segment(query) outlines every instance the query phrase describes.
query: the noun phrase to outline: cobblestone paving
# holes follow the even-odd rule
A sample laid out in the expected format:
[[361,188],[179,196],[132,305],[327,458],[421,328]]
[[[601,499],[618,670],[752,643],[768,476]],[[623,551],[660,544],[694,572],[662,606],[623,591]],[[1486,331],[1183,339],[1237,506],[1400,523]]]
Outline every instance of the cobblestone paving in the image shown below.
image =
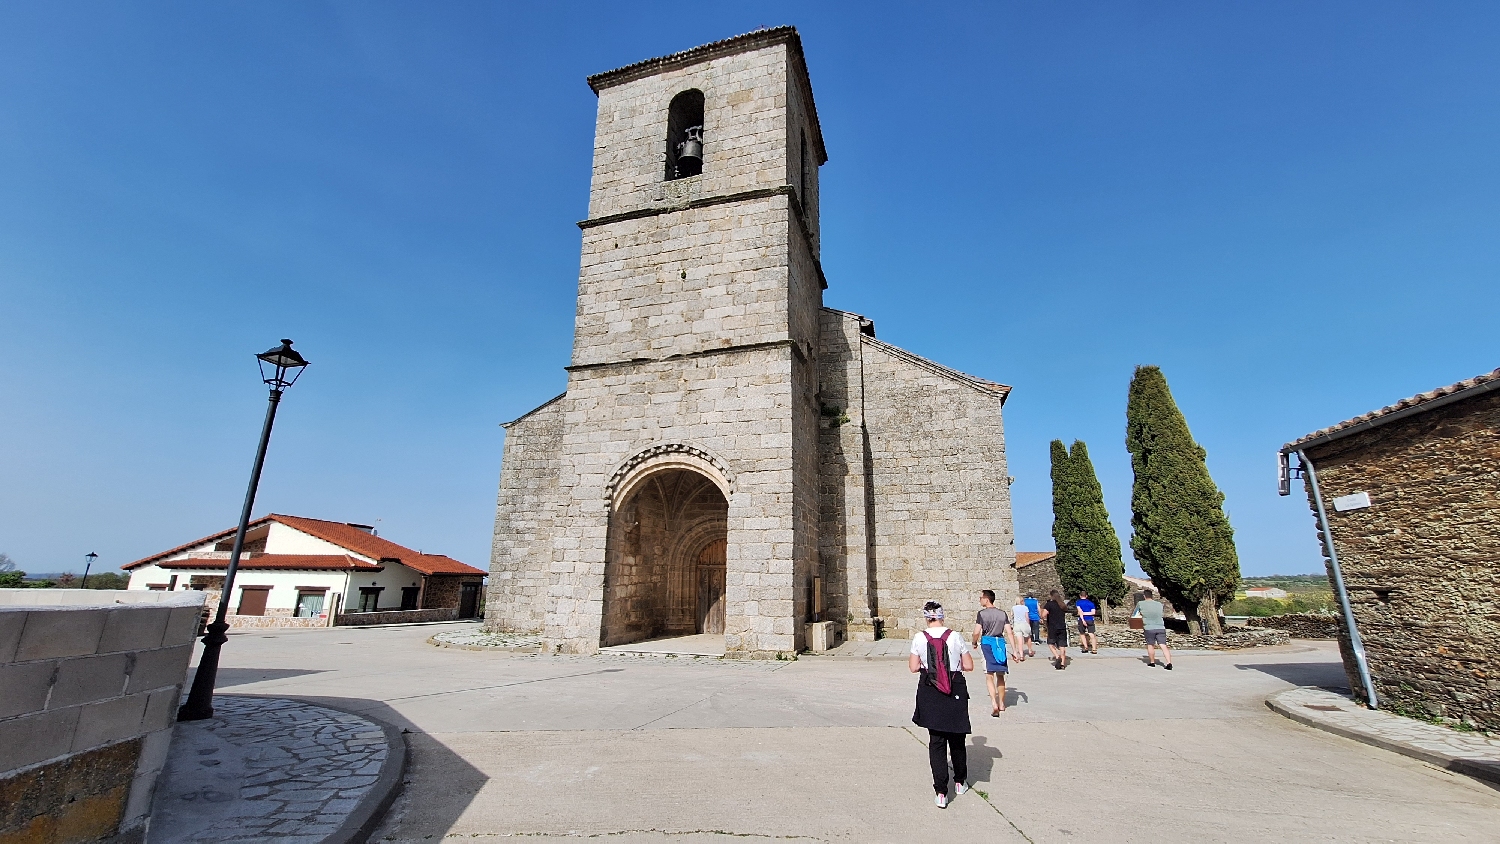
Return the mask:
[[1376,740],[1370,743],[1404,746],[1448,759],[1461,760],[1487,772],[1486,779],[1500,781],[1500,738],[1491,738],[1482,733],[1467,733],[1383,711],[1363,708],[1347,697],[1316,688],[1299,688],[1274,695],[1271,702],[1281,704],[1287,714],[1312,725]]
[[148,843],[273,841],[315,844],[337,830],[377,781],[388,752],[383,729],[361,717],[290,700],[216,696],[214,719],[176,724],[169,760],[154,798]]
[[485,632],[477,626],[443,631],[431,637],[428,641],[435,645],[473,649],[522,650],[538,649],[541,644],[541,638],[535,635],[527,634],[497,633]]

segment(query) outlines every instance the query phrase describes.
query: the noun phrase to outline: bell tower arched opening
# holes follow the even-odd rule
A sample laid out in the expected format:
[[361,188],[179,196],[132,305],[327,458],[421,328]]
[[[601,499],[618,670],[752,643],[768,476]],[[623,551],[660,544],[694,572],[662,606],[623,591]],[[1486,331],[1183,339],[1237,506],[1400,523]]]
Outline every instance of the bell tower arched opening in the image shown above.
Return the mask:
[[703,169],[704,94],[696,89],[690,89],[675,96],[669,105],[666,152],[666,181],[700,175]]
[[663,468],[635,480],[611,509],[606,548],[601,645],[606,647],[662,637],[724,632],[728,501],[717,482],[690,468]]

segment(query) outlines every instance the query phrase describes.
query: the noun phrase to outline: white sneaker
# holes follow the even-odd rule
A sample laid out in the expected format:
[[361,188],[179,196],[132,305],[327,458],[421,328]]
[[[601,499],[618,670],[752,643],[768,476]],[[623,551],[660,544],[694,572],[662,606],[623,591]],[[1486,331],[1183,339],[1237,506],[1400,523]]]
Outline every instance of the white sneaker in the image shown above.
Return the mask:
[[969,790],[969,785],[968,787],[966,783],[960,782],[956,784],[956,795],[962,795]]
[[944,793],[938,793],[935,797],[935,805],[941,809],[945,809],[948,804],[948,796]]

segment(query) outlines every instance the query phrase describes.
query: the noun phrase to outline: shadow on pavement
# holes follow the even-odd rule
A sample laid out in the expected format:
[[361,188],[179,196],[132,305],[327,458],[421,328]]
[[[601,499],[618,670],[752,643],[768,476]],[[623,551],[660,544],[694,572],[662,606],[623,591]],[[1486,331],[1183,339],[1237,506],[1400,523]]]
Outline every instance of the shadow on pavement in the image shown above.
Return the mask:
[[1003,755],[998,748],[988,745],[986,736],[971,736],[971,742],[967,750],[968,765],[971,783],[984,782],[990,782],[995,764]]
[[1323,662],[1244,664],[1235,664],[1238,670],[1255,670],[1275,677],[1293,685],[1303,687],[1315,687],[1342,694],[1350,692],[1341,662]]
[[[452,828],[490,778],[434,738],[417,729],[414,724],[384,702],[366,699],[325,696],[279,695],[360,715],[396,727],[406,740],[407,756],[402,789],[367,840],[374,841],[385,839],[406,840],[440,839]],[[423,780],[426,793],[439,792],[443,799],[425,801],[413,812],[412,783]],[[433,787],[430,782],[440,782],[441,786]]]
[[230,668],[221,666],[216,673],[215,689],[271,680],[277,680],[311,674],[325,673],[321,670],[301,669],[274,669]]

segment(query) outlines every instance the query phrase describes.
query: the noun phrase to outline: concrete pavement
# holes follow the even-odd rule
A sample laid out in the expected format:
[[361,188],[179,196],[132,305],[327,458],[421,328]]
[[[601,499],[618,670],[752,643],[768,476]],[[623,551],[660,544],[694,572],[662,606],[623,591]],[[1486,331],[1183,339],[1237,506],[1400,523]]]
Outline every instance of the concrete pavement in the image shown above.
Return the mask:
[[398,842],[462,838],[608,836],[611,841],[726,840],[733,836],[880,841],[959,835],[989,841],[1400,841],[1439,836],[1456,841],[1492,841],[1500,793],[1469,778],[1302,726],[1266,710],[1265,697],[1299,685],[1341,687],[1344,679],[1331,645],[1303,643],[1263,650],[1178,655],[1175,672],[1147,668],[1133,652],[1078,656],[1065,672],[1031,660],[1012,673],[1009,711],[995,720],[977,696],[970,753],[975,790],[943,811],[932,806],[923,732],[910,726],[914,681],[900,659],[805,658],[787,663],[618,655],[586,657],[473,652],[427,646],[428,629],[335,629],[236,633],[224,650],[221,686],[230,692],[319,699],[411,730],[409,784],[372,840]]

